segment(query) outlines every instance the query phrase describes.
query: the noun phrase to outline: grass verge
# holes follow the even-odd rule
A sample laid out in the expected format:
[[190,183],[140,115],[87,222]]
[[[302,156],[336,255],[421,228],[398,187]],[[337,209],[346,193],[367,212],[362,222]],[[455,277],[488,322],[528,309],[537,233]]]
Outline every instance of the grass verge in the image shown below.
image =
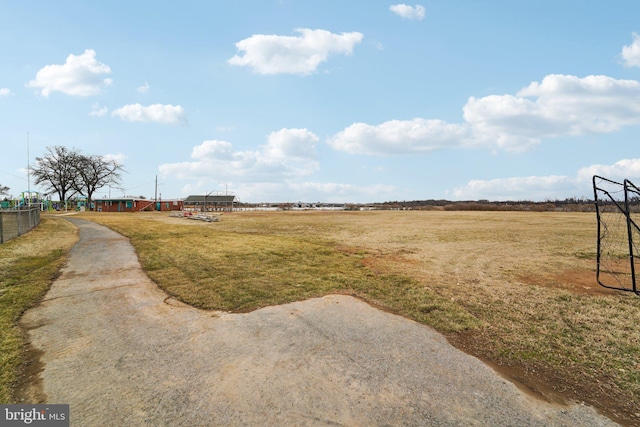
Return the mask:
[[37,228],[0,246],[0,328],[0,403],[16,403],[16,387],[25,364],[26,340],[25,332],[16,324],[22,314],[40,300],[58,273],[65,260],[67,252],[77,240],[76,229],[68,222],[58,218],[45,217]]

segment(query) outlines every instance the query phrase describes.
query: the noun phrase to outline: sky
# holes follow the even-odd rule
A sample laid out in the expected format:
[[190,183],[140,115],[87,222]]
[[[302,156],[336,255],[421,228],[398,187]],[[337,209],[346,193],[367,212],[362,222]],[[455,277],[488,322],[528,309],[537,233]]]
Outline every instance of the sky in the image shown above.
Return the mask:
[[241,202],[372,202],[437,199],[460,200],[549,200],[592,197],[591,176],[640,181],[640,1],[551,0],[445,0],[405,4],[378,0],[91,1],[0,0],[0,185],[8,186],[13,197],[28,189],[46,192],[26,173],[48,147],[62,146],[120,161],[124,170],[120,186],[100,189],[94,197],[142,196],[175,199],[194,194],[234,194]]

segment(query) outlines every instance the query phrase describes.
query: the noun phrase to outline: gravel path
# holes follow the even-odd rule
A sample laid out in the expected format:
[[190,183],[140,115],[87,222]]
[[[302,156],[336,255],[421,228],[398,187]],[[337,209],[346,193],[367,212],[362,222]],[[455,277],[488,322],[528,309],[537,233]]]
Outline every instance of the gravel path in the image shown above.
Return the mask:
[[200,311],[167,297],[144,273],[128,240],[107,228],[85,220],[69,218],[80,230],[80,239],[71,252],[69,262],[41,305],[27,312],[22,320],[36,349],[42,351],[41,387],[47,403],[69,403],[73,426],[122,426],[305,425],[536,426],[607,426],[618,425],[583,404],[566,407],[545,403],[525,394],[482,362],[452,347],[443,337],[424,325],[376,309],[352,297],[335,295],[258,310],[245,314]]

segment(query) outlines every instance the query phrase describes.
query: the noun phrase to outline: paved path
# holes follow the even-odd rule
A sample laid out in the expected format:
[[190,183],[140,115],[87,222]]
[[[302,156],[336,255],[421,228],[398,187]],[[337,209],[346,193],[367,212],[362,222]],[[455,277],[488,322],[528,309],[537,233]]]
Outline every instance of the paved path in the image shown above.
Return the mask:
[[80,240],[71,252],[69,262],[41,305],[27,312],[22,320],[35,347],[42,351],[42,387],[47,403],[70,403],[72,426],[114,426],[307,425],[526,426],[603,426],[616,425],[587,406],[562,407],[542,402],[524,394],[477,359],[455,349],[430,328],[374,308],[354,298],[336,295],[262,309],[244,315],[201,311],[171,300],[145,276],[129,241],[105,227],[76,218],[68,219],[80,228]]

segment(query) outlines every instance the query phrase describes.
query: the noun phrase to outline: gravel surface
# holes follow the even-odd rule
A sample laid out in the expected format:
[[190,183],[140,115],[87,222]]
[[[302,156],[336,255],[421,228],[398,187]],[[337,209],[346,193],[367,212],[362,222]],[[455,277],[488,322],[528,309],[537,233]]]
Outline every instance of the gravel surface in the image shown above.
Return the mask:
[[335,425],[363,426],[386,425],[453,426],[609,426],[618,425],[584,405],[561,406],[540,401],[524,393],[480,361],[452,347],[443,337],[424,325],[378,310],[350,296],[335,295],[256,310],[247,314],[201,311],[167,297],[144,273],[128,240],[107,228],[85,220],[69,218],[80,230],[80,240],[71,252],[69,262],[41,304],[25,314],[22,321],[34,347],[42,352],[41,390],[47,403],[69,403],[72,426],[131,426],[294,425],[298,426]]

